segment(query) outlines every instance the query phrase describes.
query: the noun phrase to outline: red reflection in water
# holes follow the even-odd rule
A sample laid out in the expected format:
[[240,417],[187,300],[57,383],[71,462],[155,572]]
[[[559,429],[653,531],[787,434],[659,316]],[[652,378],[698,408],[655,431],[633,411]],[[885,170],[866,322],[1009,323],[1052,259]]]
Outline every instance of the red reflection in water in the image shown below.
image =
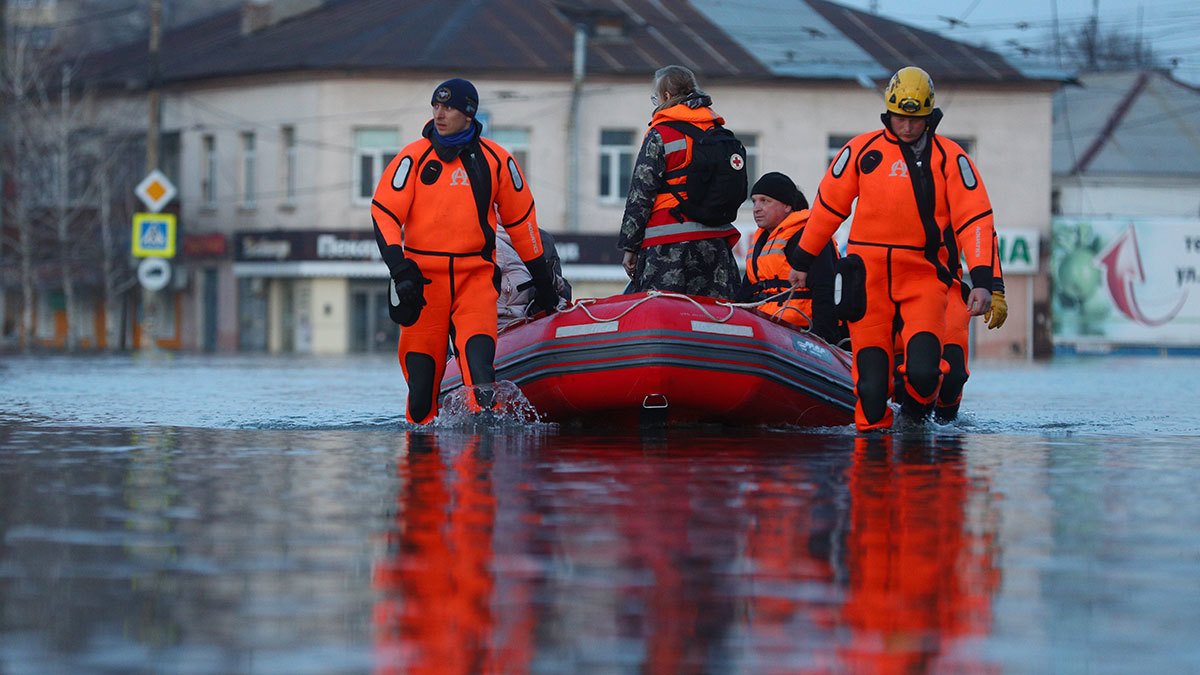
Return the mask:
[[852,440],[845,438],[669,439],[656,446],[624,440],[556,438],[533,454],[492,458],[493,437],[464,436],[439,448],[432,435],[409,433],[409,453],[401,459],[394,529],[388,534],[388,555],[375,566],[374,583],[382,596],[375,609],[379,673],[527,673],[535,666],[574,664],[593,670],[658,674],[704,672],[991,672],[995,670],[963,639],[988,634],[992,597],[999,585],[991,508],[977,499],[980,477],[969,477],[961,449],[951,441],[882,436]]
[[[373,611],[377,645],[377,672],[449,675],[528,671],[531,619],[509,614],[498,627],[493,604],[495,591],[493,538],[496,510],[489,453],[480,451],[480,437],[471,436],[451,453],[443,453],[432,436],[408,432],[408,452],[398,469],[402,483],[398,494],[395,529],[387,535],[389,556],[375,565],[373,584],[383,595]],[[506,608],[531,608],[529,602],[505,602]]]
[[908,673],[935,670],[988,673],[1000,670],[980,660],[977,654],[962,654],[946,648],[964,637],[987,635],[991,620],[991,598],[999,586],[1000,574],[994,562],[994,530],[972,531],[967,515],[968,498],[972,491],[962,454],[955,446],[931,448],[924,443],[908,448],[894,448],[893,436],[856,438],[849,483],[852,508],[847,542],[848,596],[841,612],[844,623],[852,630],[852,641],[840,651],[850,670],[877,673]]

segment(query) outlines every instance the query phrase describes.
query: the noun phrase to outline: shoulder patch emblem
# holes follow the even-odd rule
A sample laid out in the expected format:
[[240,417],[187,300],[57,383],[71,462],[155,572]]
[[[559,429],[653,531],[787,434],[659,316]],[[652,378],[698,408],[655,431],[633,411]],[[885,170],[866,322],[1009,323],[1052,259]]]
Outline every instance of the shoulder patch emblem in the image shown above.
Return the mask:
[[510,156],[507,161],[507,165],[512,181],[515,190],[519,192],[523,189],[524,186],[522,177],[514,159]]
[[968,190],[972,190],[976,188],[978,184],[978,180],[973,170],[970,162],[966,156],[960,154],[957,159],[958,166],[964,185]]
[[844,147],[836,158],[831,168],[831,172],[834,177],[837,178],[841,177],[849,161],[851,151],[849,147]]
[[392,183],[393,189],[398,191],[403,190],[405,186],[412,167],[412,161],[411,157],[405,156],[400,161],[393,176]]

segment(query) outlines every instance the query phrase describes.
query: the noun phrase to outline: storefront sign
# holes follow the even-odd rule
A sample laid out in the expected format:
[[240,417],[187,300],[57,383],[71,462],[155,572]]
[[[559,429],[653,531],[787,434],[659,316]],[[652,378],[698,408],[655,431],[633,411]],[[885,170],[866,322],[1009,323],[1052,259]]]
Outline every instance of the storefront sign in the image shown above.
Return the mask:
[[235,232],[235,260],[248,262],[279,261],[361,261],[382,260],[373,232],[351,231],[342,232],[300,231],[271,231],[267,232]]
[[1053,331],[1056,342],[1073,343],[1176,345],[1200,345],[1200,333],[1195,328],[1200,322],[1200,220],[1058,218],[1053,225],[1052,271],[1053,281]]
[[555,248],[563,265],[620,265],[622,261],[622,252],[616,247],[617,241],[617,234],[607,235],[554,233]]
[[204,258],[221,258],[227,254],[228,247],[225,235],[220,233],[185,235],[182,240],[182,252],[184,257],[193,259]]
[[1016,274],[1032,274],[1037,273],[1040,249],[1040,235],[1038,231],[1033,229],[998,229],[997,233],[1001,264],[1001,268],[1006,276]]

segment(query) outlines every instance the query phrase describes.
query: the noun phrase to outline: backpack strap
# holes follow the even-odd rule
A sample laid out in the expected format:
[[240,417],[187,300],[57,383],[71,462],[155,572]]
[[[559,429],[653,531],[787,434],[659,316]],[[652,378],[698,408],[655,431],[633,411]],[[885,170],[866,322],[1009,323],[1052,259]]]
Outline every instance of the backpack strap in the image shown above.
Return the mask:
[[[687,182],[686,178],[682,183],[676,184],[665,182],[665,191],[673,195],[680,204],[669,210],[671,214],[677,221],[684,222],[689,218],[683,212],[681,207],[686,200],[683,195]],[[676,121],[668,121],[661,124],[684,134],[694,142],[702,137],[707,132],[696,125],[688,122]],[[685,176],[693,167],[690,161],[689,164],[679,169],[668,171],[664,174],[664,181]]]

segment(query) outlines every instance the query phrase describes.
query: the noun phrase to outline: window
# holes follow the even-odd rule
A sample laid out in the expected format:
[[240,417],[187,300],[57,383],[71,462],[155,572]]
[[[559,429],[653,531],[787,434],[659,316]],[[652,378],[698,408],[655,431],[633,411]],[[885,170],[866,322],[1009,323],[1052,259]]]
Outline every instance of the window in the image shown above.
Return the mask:
[[601,130],[600,150],[599,195],[602,201],[614,202],[623,200],[627,197],[631,181],[633,164],[638,149],[634,146],[635,132],[630,130]]
[[510,153],[516,161],[528,182],[530,174],[529,155],[530,133],[529,128],[511,128],[497,127],[492,130],[489,137],[498,143]]
[[295,128],[291,126],[284,126],[281,131],[283,155],[282,159],[284,198],[285,204],[292,204],[296,197],[297,192],[296,188],[297,152]]
[[828,137],[827,148],[827,154],[824,167],[828,167],[836,157],[841,149],[853,138],[852,136],[836,135],[832,135]]
[[973,154],[974,139],[955,137],[948,137],[959,145],[960,145],[966,154],[974,159]]
[[383,171],[391,160],[399,151],[400,139],[398,129],[359,129],[355,131],[355,157],[353,182],[354,186],[354,202],[361,204],[369,204]]
[[181,157],[181,133],[177,131],[165,131],[160,134],[159,151],[159,166],[162,171],[175,185],[179,185]]
[[256,149],[255,134],[251,132],[243,132],[242,137],[242,208],[254,208],[256,204]]
[[99,188],[100,182],[97,178],[103,154],[103,133],[96,129],[85,128],[71,131],[69,137],[70,156],[61,158],[68,160],[66,165],[67,173],[66,193],[63,197],[63,204],[78,205],[89,199],[89,194]]
[[208,208],[217,208],[217,192],[216,188],[217,174],[217,161],[215,136],[206,133],[202,139],[203,164],[202,171],[201,189],[203,205]]

